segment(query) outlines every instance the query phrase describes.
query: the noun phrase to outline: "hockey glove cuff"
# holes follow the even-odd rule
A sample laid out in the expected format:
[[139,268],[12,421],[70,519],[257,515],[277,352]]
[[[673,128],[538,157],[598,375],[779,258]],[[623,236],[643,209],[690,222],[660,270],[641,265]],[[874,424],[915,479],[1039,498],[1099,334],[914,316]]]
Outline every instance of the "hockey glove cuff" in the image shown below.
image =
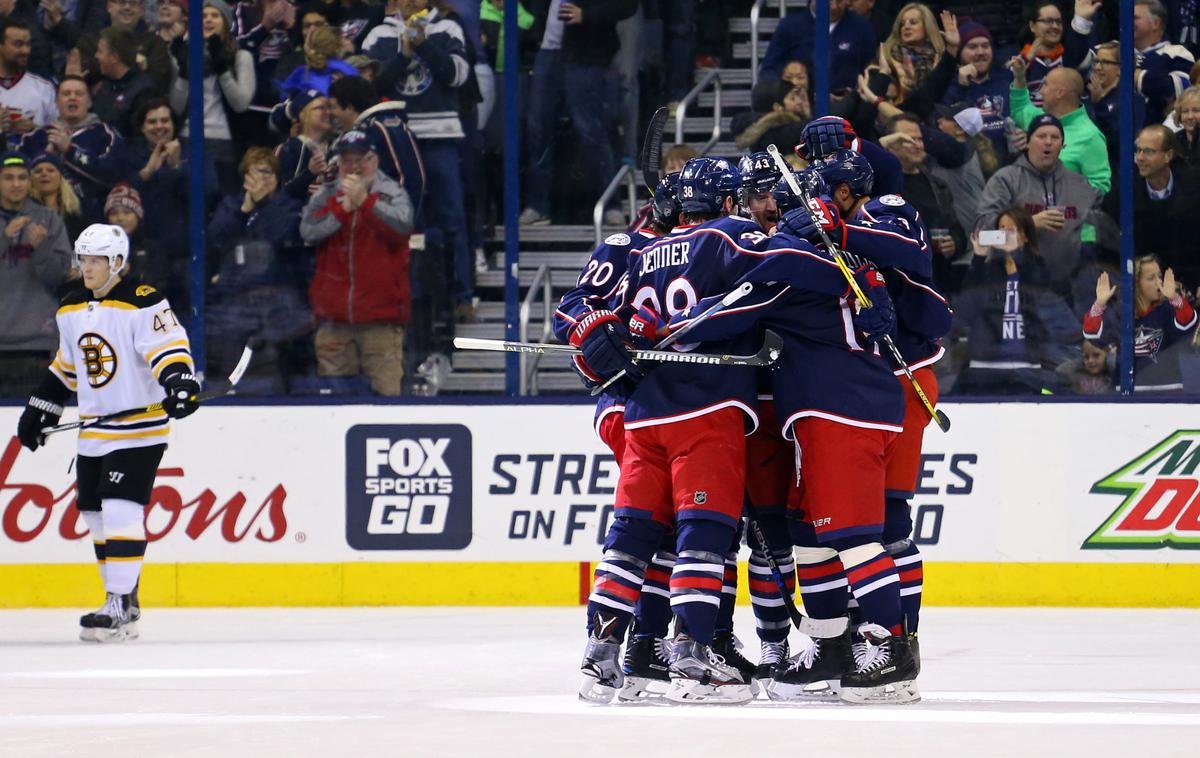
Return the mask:
[[628,328],[636,344],[643,344],[651,348],[669,333],[667,322],[662,315],[650,307],[643,305],[629,319]]
[[200,391],[200,385],[188,366],[181,363],[175,363],[165,367],[158,381],[166,391],[166,396],[162,403],[163,409],[169,417],[178,419],[183,418],[195,412],[199,406],[196,396]]
[[43,428],[53,426],[58,423],[63,412],[63,406],[34,395],[30,397],[18,423],[18,438],[23,446],[33,451],[45,443],[45,436],[41,433]]
[[64,410],[64,406],[71,393],[53,373],[47,371],[41,383],[28,400],[25,408],[18,422],[18,438],[23,446],[32,451],[44,443],[45,439],[41,432],[43,428],[56,425],[60,420]]
[[569,339],[571,345],[580,349],[582,354],[576,362],[578,368],[586,376],[594,381],[603,382],[623,370],[634,376],[640,375],[637,365],[633,360],[629,344],[633,339],[617,314],[609,310],[596,310],[579,321]]
[[896,321],[895,310],[882,275],[873,267],[864,267],[855,272],[854,277],[859,286],[871,303],[871,307],[855,307],[853,317],[854,326],[863,333],[870,342],[882,341],[885,335],[890,335],[894,330]]

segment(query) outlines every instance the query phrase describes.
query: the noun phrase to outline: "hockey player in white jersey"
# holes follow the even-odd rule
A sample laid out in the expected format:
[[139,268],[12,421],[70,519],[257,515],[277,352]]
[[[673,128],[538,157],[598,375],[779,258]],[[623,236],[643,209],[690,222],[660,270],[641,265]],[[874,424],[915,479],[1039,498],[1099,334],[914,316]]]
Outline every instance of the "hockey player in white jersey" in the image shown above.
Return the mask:
[[165,450],[170,418],[183,418],[196,410],[199,384],[195,377],[188,337],[167,300],[153,287],[128,278],[129,240],[120,226],[93,224],[83,231],[74,244],[83,285],[64,296],[56,315],[60,345],[43,382],[30,398],[18,424],[18,438],[31,451],[44,443],[43,428],[56,424],[72,391],[77,393],[81,420],[161,404],[161,408],[83,427],[79,435],[77,463],[77,506],[91,533],[107,597],[102,608],[81,618],[81,640],[107,642],[136,638],[139,610],[136,593],[146,545],[144,510],[150,498],[158,465]]

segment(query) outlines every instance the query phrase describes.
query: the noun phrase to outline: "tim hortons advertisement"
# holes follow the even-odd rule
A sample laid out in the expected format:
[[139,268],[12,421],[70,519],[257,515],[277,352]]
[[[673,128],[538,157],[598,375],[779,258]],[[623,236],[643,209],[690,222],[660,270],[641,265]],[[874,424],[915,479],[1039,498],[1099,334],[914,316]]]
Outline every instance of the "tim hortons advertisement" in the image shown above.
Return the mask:
[[[152,554],[176,562],[522,561],[595,561],[609,523],[619,474],[613,458],[592,432],[592,408],[586,405],[448,405],[211,407],[175,424],[146,515]],[[1200,537],[1200,430],[1200,408],[1188,405],[1050,404],[947,404],[943,406],[954,422],[950,434],[928,427],[913,510],[914,536],[929,561],[1102,562],[1198,562]],[[13,434],[21,408],[0,408],[0,563],[44,564],[87,560],[86,529],[74,507],[74,438],[59,434],[35,453],[20,447]]]

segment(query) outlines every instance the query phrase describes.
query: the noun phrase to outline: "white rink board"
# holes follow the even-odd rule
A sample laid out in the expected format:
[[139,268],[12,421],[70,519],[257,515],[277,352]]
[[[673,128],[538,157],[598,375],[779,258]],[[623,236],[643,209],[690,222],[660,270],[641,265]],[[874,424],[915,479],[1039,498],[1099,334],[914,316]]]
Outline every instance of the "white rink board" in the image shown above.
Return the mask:
[[[594,561],[609,516],[617,475],[616,465],[591,430],[592,407],[583,405],[212,406],[174,425],[147,525],[178,562],[517,561]],[[1191,450],[1200,450],[1200,433],[1178,435],[1176,457],[1126,479],[1132,487],[1171,487],[1136,520],[1127,518],[1133,499],[1106,537],[1128,535],[1153,542],[1121,549],[1080,549],[1124,502],[1122,492],[1091,492],[1094,485],[1137,459],[1177,432],[1200,428],[1200,406],[1163,404],[944,404],[954,424],[949,435],[927,429],[921,487],[913,502],[918,538],[927,561],[1198,563],[1200,551],[1183,548],[1189,539],[1200,540],[1200,476]],[[73,498],[73,438],[65,433],[34,454],[18,447],[14,437],[0,451],[0,564],[78,562],[82,527],[67,508]],[[406,524],[394,501],[376,514],[384,534],[367,534],[373,497],[365,494],[367,439],[374,439],[379,472],[447,500]],[[386,447],[403,438],[411,455],[394,459],[408,476],[393,476]],[[20,408],[2,408],[0,428],[15,429]],[[354,549],[350,540],[379,539],[386,549]],[[347,525],[348,492],[358,498],[356,524]]]

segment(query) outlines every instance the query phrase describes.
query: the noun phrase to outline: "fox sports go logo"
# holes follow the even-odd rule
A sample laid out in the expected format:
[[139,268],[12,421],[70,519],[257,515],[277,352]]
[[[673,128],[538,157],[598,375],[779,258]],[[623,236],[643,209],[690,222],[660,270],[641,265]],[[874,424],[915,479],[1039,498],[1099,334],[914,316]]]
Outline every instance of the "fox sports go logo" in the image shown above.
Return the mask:
[[471,542],[471,432],[463,425],[359,425],[351,428],[347,434],[347,465],[346,530],[348,544],[360,550],[433,549],[461,549]]
[[441,534],[445,529],[455,483],[445,458],[451,439],[422,437],[416,439],[404,438],[394,441],[387,437],[370,437],[365,440],[365,492],[373,496],[367,531],[372,534]]

